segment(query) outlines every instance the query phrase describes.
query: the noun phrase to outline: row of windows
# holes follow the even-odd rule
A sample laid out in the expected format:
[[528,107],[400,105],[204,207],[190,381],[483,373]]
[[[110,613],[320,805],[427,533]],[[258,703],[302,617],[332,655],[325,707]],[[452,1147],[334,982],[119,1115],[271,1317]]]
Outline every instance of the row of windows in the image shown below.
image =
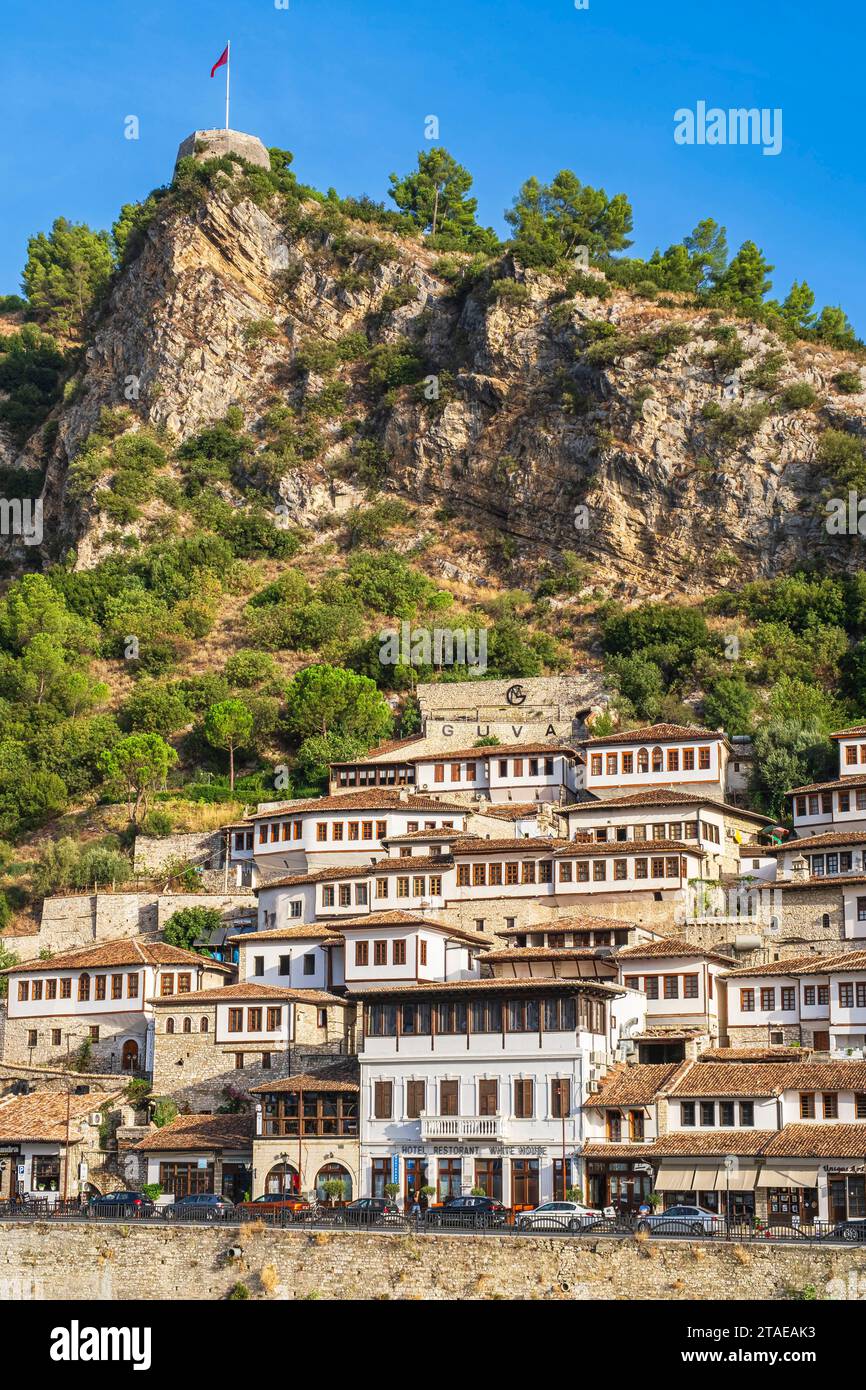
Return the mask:
[[[760,1011],[765,1012],[776,1010],[777,987],[763,987],[758,990],[751,988],[740,989],[740,1012],[754,1012],[756,1007],[756,997],[760,999]],[[854,1008],[866,1008],[866,981],[840,982],[837,987],[838,1005],[843,1008]],[[828,1006],[830,1002],[830,985],[808,985],[802,987],[804,1007]],[[797,1006],[796,986],[778,988],[779,1010],[783,1012],[794,1012]]]
[[[552,883],[553,879],[553,862],[548,860],[462,865],[457,866],[457,887],[510,884]],[[622,881],[629,878],[629,860],[624,858],[611,860],[599,857],[592,860],[561,860],[558,865],[558,879],[560,883],[582,882]],[[636,857],[632,860],[635,879],[648,879],[677,878],[687,873],[686,861],[678,856],[655,856],[650,858]],[[607,872],[612,864],[612,874]]]
[[[259,1005],[246,1008],[234,1007],[228,1009],[228,1021],[227,1028],[229,1032],[244,1032],[244,1018],[246,1013],[246,1032],[262,1032],[263,1009]],[[282,1024],[282,1017],[283,1011],[281,1007],[268,1007],[266,1011],[266,1031],[271,1032],[278,1030]]]
[[[619,1143],[623,1141],[623,1117],[620,1111],[606,1111],[605,1120],[606,1137],[608,1142]],[[627,1122],[628,1126],[628,1137],[630,1142],[642,1142],[645,1137],[645,1113],[641,1110],[633,1110],[628,1112]]]
[[[717,1104],[715,1101],[700,1102],[699,1106],[693,1101],[683,1101],[680,1106],[680,1119],[683,1127],[695,1126],[699,1122],[702,1127],[712,1127],[718,1125],[724,1127],[733,1127],[737,1122],[735,1115],[737,1107],[733,1101],[724,1101]],[[754,1101],[744,1101],[739,1103],[739,1126],[744,1127],[754,1127]]]
[[293,1092],[284,1094],[266,1095],[263,1099],[263,1133],[270,1136],[351,1137],[358,1135],[358,1095],[333,1092]]
[[[660,981],[664,999],[699,999],[699,974],[691,973],[682,975],[672,974],[642,976],[643,983],[641,987],[641,977],[636,975],[626,975],[624,981],[626,987],[637,990],[642,989],[648,999],[656,1000],[660,998]],[[712,975],[708,975],[708,984],[709,996],[712,997]]]
[[850,871],[852,867],[852,854],[849,852],[833,853],[806,856],[810,863],[812,876],[818,876],[833,875]]
[[859,749],[859,762],[866,765],[866,744],[858,744],[860,745],[852,744],[845,746],[845,765],[852,766],[858,764],[858,747]]
[[[813,1119],[817,1118],[818,1093],[806,1092],[800,1092],[799,1099],[800,1117],[804,1119]],[[834,1092],[829,1093],[820,1093],[820,1101],[823,1119],[838,1119],[838,1095]],[[857,1093],[854,1098],[856,1119],[866,1119],[866,1094]]]
[[[497,773],[500,778],[519,778],[526,775],[533,777],[554,775],[554,757],[530,758],[497,759]],[[477,780],[478,772],[478,764],[474,761],[464,763],[458,762],[434,764],[433,779],[435,783],[445,783],[447,766],[450,782],[466,781],[473,782]],[[509,773],[509,761],[512,765]]]
[[[696,820],[692,821],[665,822],[615,826],[589,827],[584,833],[599,843],[670,839],[675,841],[705,839],[716,843],[720,843],[720,832],[718,826],[710,822]],[[577,832],[575,839],[581,839],[581,832]]]
[[[442,894],[442,875],[414,875],[410,876],[395,876],[395,894],[398,899],[438,897]],[[369,903],[369,885],[365,882],[353,884],[323,885],[322,890],[322,907],[365,906]],[[375,880],[375,897],[378,902],[390,897],[390,878],[382,877]]]
[[[126,997],[137,998],[139,994],[139,973],[90,976],[86,971],[78,977],[77,995],[78,1001],[89,1001],[92,997],[97,1001],[122,998],[126,979]],[[58,979],[19,980],[17,988],[17,998],[19,1002],[61,999],[72,999],[72,976]],[[173,981],[173,976],[163,977],[163,983],[167,977]],[[162,992],[173,993],[171,989]]]
[[369,1004],[365,1011],[365,1029],[367,1036],[387,1037],[441,1034],[452,1035],[500,1033],[573,1031],[577,1028],[597,1034],[605,1032],[604,1004],[586,996],[566,996],[542,999],[495,999],[433,1003]]
[[[302,964],[302,974],[307,977],[316,974],[316,955],[313,950],[302,954],[301,958]],[[278,974],[282,976],[290,977],[292,973],[292,958],[291,954],[279,955]],[[261,955],[254,955],[253,960],[253,976],[260,977],[265,974],[265,957]]]
[[[460,1114],[460,1082],[455,1079],[444,1079],[435,1084],[416,1079],[405,1082],[405,1114],[395,1118],[414,1119],[428,1113],[451,1118]],[[475,1115],[484,1117],[500,1115],[500,1100],[507,1104],[509,1089],[511,1094],[511,1116],[520,1119],[536,1118],[536,1083],[531,1079],[517,1079],[509,1086],[500,1086],[498,1079],[478,1079]],[[559,1119],[568,1117],[571,1112],[571,1082],[569,1078],[551,1079],[549,1091],[550,1118]],[[373,1118],[383,1120],[393,1120],[395,1088],[391,1080],[384,1080],[373,1083]],[[537,1103],[542,1104],[542,1094]]]
[[[51,1046],[58,1047],[62,1046],[62,1029],[53,1027],[50,1031]],[[28,1038],[27,1047],[34,1050],[38,1045],[38,1031],[35,1029],[28,1029]],[[98,1042],[100,1038],[100,1031],[98,1026],[94,1025],[89,1027],[88,1032],[88,1038],[90,1042]]]
[[[407,942],[405,938],[391,940],[391,964],[396,965],[405,965],[407,960]],[[370,941],[359,940],[354,943],[354,962],[356,966],[367,967],[370,962]],[[376,940],[372,942],[374,966],[385,966],[388,962],[388,940]],[[420,965],[427,965],[427,941],[421,937],[418,942],[418,961]]]
[[[833,793],[822,793],[794,797],[795,812],[798,817],[813,816],[820,814],[833,814]],[[839,813],[848,813],[852,808],[852,794],[857,811],[866,809],[866,789],[858,789],[853,792],[843,791],[836,793],[837,806]]]
[[666,755],[659,746],[649,750],[642,748],[636,754],[632,752],[612,752],[592,754],[590,758],[590,771],[592,776],[617,776],[620,771],[627,776],[636,770],[640,774],[669,772],[690,771],[695,769],[708,770],[711,766],[711,751],[709,745],[696,748],[668,749]]

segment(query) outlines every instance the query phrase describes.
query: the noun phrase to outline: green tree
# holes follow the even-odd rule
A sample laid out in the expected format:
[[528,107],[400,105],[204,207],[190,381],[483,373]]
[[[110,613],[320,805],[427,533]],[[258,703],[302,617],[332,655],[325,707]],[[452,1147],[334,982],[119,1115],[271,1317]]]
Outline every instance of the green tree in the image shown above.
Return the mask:
[[330,763],[350,761],[365,753],[369,745],[363,740],[331,732],[324,735],[317,735],[306,738],[301,744],[296,759],[296,768],[299,775],[308,785],[326,780]]
[[729,734],[746,734],[750,732],[755,708],[755,696],[741,676],[720,677],[713,684],[703,699],[704,720],[710,728],[722,728]]
[[40,233],[29,239],[27,260],[21,280],[33,315],[52,329],[66,334],[79,332],[95,299],[105,288],[112,270],[112,261],[109,237],[105,231],[95,231],[85,224],[74,224],[62,217],[56,219],[49,234]]
[[368,747],[391,732],[393,725],[393,713],[372,679],[341,668],[323,664],[309,666],[296,675],[287,687],[285,725],[289,735],[301,741],[319,734],[326,735],[332,732],[359,740]]
[[794,281],[788,294],[781,307],[781,316],[788,325],[797,332],[813,328],[815,324],[815,316],[814,312],[815,296],[808,284],[804,281],[799,283]]
[[248,744],[253,730],[253,716],[249,708],[241,699],[229,698],[210,707],[205,716],[204,725],[204,734],[210,746],[228,750],[229,756],[230,788],[234,790],[235,770],[235,753],[238,748]]
[[429,150],[419,152],[417,167],[402,177],[391,173],[389,196],[419,230],[451,240],[455,246],[464,245],[467,249],[494,250],[496,243],[495,234],[478,226],[476,219],[477,199],[468,195],[473,182],[471,174],[441,146],[435,146]]
[[514,232],[512,245],[518,258],[528,265],[551,265],[574,254],[578,247],[585,246],[590,257],[602,257],[631,246],[628,235],[633,225],[632,208],[625,194],[616,194],[610,199],[604,190],[583,185],[572,170],[561,170],[549,184],[543,184],[533,176],[524,183],[505,217]]
[[757,802],[769,814],[781,819],[788,811],[785,792],[795,787],[826,779],[832,772],[834,748],[821,729],[793,722],[779,721],[759,725],[754,736],[754,762],[750,788]]
[[859,342],[852,326],[842,308],[838,306],[826,306],[822,309],[815,328],[816,335],[820,340],[838,348],[847,348],[857,346]]
[[683,245],[688,253],[693,285],[697,291],[711,289],[720,282],[726,270],[728,255],[728,247],[725,227],[708,218],[700,221],[691,234],[684,238]]
[[[216,908],[201,906],[193,906],[175,911],[166,922],[163,934],[164,941],[170,945],[189,950],[197,950],[202,954],[208,954],[207,945],[213,935],[223,924],[222,913]],[[198,941],[203,943],[199,946],[195,945]]]
[[103,755],[102,766],[107,775],[125,786],[129,818],[136,824],[146,811],[149,796],[158,787],[164,785],[169,769],[178,762],[178,753],[156,733],[134,733],[120,740]]
[[717,297],[739,313],[746,315],[759,315],[763,308],[763,300],[773,286],[768,276],[773,269],[754,241],[745,241],[716,284]]
[[181,694],[175,687],[150,680],[143,679],[127,698],[121,709],[121,715],[125,725],[133,731],[157,733],[167,737],[185,728],[190,722],[190,712]]
[[[13,952],[9,951],[0,938],[0,970],[4,970],[19,963],[19,957]],[[5,998],[8,992],[8,977],[4,975],[0,975],[0,999]]]

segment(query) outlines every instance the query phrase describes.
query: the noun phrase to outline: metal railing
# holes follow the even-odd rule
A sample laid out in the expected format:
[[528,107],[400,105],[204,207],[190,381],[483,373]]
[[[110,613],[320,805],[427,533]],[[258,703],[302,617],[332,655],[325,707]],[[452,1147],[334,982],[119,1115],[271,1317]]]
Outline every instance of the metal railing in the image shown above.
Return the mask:
[[612,1238],[646,1240],[658,1238],[749,1244],[771,1242],[802,1245],[823,1243],[866,1244],[866,1220],[815,1222],[798,1226],[756,1219],[730,1220],[721,1218],[666,1218],[663,1213],[647,1218],[627,1215],[600,1218],[508,1209],[495,1213],[432,1207],[418,1215],[399,1211],[386,1213],[348,1207],[313,1206],[300,1210],[257,1211],[254,1207],[232,1207],[221,1211],[214,1208],[190,1206],[174,1212],[170,1206],[146,1205],[134,1208],[118,1202],[116,1209],[93,1208],[77,1200],[28,1199],[0,1202],[0,1221],[75,1222],[194,1225],[211,1224],[286,1229],[330,1229],[391,1231],[404,1234],[467,1233],[520,1237]]

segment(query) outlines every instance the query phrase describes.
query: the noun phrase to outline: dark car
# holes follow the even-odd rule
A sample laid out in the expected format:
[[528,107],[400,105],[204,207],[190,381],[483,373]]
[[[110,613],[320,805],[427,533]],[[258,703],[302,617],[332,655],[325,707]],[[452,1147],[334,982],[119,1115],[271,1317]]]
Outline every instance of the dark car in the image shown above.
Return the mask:
[[847,1242],[866,1242],[866,1218],[850,1218],[837,1223],[830,1233],[830,1239],[841,1239]]
[[388,1217],[399,1215],[399,1209],[395,1203],[385,1198],[366,1197],[351,1202],[339,1211],[339,1217],[345,1224],[383,1224]]
[[163,1209],[162,1214],[169,1219],[178,1218],[192,1220],[216,1220],[221,1219],[234,1210],[234,1202],[220,1194],[210,1193],[190,1194],[176,1201]]
[[116,1191],[100,1196],[95,1196],[89,1201],[88,1212],[95,1216],[120,1216],[128,1218],[151,1216],[155,1209],[155,1203],[141,1191]]
[[509,1211],[501,1202],[486,1196],[467,1195],[452,1198],[440,1205],[429,1208],[423,1217],[427,1224],[453,1228],[467,1227],[478,1228],[504,1225]]

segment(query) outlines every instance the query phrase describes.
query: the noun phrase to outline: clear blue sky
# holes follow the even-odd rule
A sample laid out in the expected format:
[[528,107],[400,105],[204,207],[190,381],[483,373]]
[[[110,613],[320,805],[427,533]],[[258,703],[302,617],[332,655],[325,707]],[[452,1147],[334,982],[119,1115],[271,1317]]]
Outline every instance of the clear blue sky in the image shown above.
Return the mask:
[[[406,170],[424,144],[424,117],[438,115],[441,142],[473,171],[481,219],[503,231],[502,213],[524,178],[572,167],[582,180],[629,194],[635,210],[635,253],[678,240],[706,215],[726,223],[732,247],[752,237],[775,266],[773,292],[783,298],[793,278],[808,278],[819,303],[843,303],[861,336],[866,336],[863,50],[866,30],[862,4],[847,0],[821,6],[801,0],[729,0],[718,6],[694,0],[591,0],[586,11],[567,0],[292,0],[281,10],[270,0],[6,0],[3,7],[0,164],[5,201],[0,229],[0,292],[16,292],[28,236],[61,215],[107,228],[123,201],[136,200],[170,177],[177,143],[194,128],[223,124],[224,82],[208,75],[228,36],[232,39],[232,125],[295,152],[295,171],[304,182],[385,199],[389,172]],[[781,107],[784,149],[775,158],[756,147],[676,146],[673,113],[700,100],[722,107]],[[124,116],[140,117],[141,139],[123,139]]]

